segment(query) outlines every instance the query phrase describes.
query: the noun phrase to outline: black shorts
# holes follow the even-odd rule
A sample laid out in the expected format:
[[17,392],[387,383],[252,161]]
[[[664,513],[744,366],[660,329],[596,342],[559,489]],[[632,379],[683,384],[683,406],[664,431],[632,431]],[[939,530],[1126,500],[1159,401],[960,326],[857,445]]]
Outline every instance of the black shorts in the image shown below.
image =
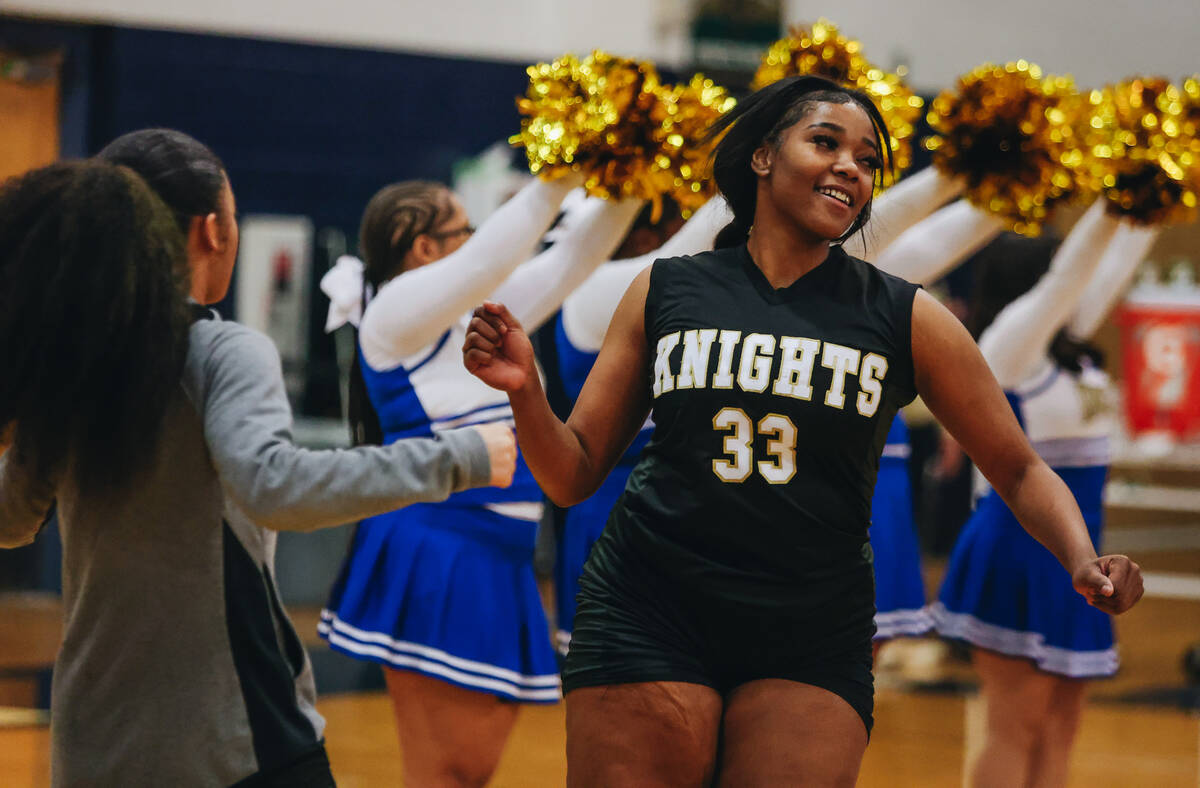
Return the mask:
[[288,763],[258,773],[236,783],[232,788],[335,788],[335,783],[323,741]]
[[648,577],[605,576],[590,561],[581,578],[573,631],[563,673],[564,693],[580,688],[637,682],[676,681],[710,686],[725,697],[742,684],[761,679],[785,679],[823,688],[842,698],[860,715],[869,736],[873,725],[872,625],[873,610],[857,610],[841,620],[853,622],[842,628],[829,623],[840,618],[824,608],[819,616],[794,613],[785,608],[764,608],[697,598]]

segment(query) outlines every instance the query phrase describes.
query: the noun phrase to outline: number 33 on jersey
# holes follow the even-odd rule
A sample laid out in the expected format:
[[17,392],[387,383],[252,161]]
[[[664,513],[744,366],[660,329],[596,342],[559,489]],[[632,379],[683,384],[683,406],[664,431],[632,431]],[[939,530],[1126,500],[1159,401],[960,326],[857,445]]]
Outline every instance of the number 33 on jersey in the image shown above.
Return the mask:
[[[859,390],[854,403],[858,413],[868,419],[876,414],[882,398],[882,384],[888,368],[887,359],[878,354],[815,339],[754,333],[743,336],[741,331],[710,329],[675,331],[658,339],[654,368],[653,398],[676,389],[736,389],[748,393],[770,393],[808,402],[813,399],[812,377],[817,358],[831,373],[831,383],[822,397],[825,407],[844,409],[847,376],[859,377]],[[786,484],[795,474],[796,426],[786,414],[770,413],[755,424],[742,408],[725,406],[713,418],[713,429],[730,432],[723,443],[728,459],[713,459],[713,472],[725,482],[744,482],[756,467],[768,484]],[[769,437],[765,450],[771,459],[753,463],[751,446],[755,433]],[[682,348],[676,374],[671,361],[672,351],[681,344]],[[709,375],[713,345],[718,344],[717,362]],[[740,358],[734,375],[735,352]]]

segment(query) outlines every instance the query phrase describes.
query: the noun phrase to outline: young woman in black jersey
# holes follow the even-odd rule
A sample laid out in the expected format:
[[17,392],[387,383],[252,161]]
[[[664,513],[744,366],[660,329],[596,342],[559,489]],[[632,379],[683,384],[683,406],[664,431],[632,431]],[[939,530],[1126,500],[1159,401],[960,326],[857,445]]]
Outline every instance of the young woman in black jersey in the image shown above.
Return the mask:
[[585,567],[566,670],[568,782],[572,785],[852,785],[856,777],[872,720],[871,634],[874,608],[868,530],[872,489],[886,432],[897,409],[919,393],[1000,492],[1023,523],[1071,572],[1076,589],[1106,611],[1121,612],[1141,595],[1137,566],[1121,555],[1097,558],[1071,492],[1033,452],[975,345],[956,318],[916,287],[845,254],[839,243],[864,226],[888,141],[879,113],[866,96],[813,77],[795,77],[756,92],[719,122],[713,176],[736,217],[709,254],[658,261],[632,284],[614,318],[599,357],[566,425],[552,415],[538,381],[528,339],[502,304],[487,303],[477,310],[464,346],[464,362],[478,377],[510,394],[520,445],[541,486],[558,504],[569,505],[594,491],[652,409],[656,430]]

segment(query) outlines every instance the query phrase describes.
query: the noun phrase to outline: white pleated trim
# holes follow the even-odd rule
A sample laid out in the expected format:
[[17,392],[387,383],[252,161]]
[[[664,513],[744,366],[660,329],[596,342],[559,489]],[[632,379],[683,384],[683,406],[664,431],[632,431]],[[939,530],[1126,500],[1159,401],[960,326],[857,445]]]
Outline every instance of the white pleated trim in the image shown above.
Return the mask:
[[1117,672],[1119,660],[1115,646],[1099,651],[1077,651],[1046,645],[1042,633],[1015,630],[982,621],[969,614],[950,612],[940,601],[929,606],[929,612],[939,634],[947,637],[965,640],[976,646],[1008,655],[1031,659],[1043,670],[1072,678],[1110,677]]
[[1110,465],[1112,459],[1111,442],[1108,435],[1045,439],[1030,442],[1037,454],[1051,467],[1072,468],[1102,466]]
[[497,422],[506,422],[511,426],[513,422],[511,406],[507,401],[493,405],[482,406],[465,413],[453,414],[435,419],[431,421],[431,427],[434,431],[454,429],[466,426],[474,426],[486,423]]
[[329,610],[322,610],[318,630],[329,642],[355,654],[377,658],[397,667],[409,668],[441,677],[465,686],[500,693],[519,700],[542,701],[555,701],[561,698],[559,674],[536,675],[530,676],[489,664],[456,657],[438,649],[414,643],[398,641],[382,633],[365,631],[344,622]]
[[879,640],[902,636],[911,636],[922,635],[930,631],[933,627],[933,620],[926,608],[917,609],[901,609],[876,614],[874,618],[877,630],[874,639]]

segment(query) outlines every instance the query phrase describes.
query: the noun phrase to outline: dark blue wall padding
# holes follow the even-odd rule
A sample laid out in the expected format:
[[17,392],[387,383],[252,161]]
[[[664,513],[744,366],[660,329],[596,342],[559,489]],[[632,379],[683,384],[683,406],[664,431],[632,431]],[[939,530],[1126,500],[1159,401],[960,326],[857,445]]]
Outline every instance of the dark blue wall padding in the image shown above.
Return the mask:
[[[306,214],[318,230],[333,226],[343,231],[353,251],[362,210],[371,196],[385,184],[401,179],[426,178],[448,182],[455,162],[480,151],[520,128],[514,99],[524,91],[527,79],[522,65],[184,33],[110,27],[94,29],[92,41],[92,93],[89,141],[93,152],[124,132],[151,126],[178,128],[208,144],[226,163],[242,213]],[[333,343],[321,332],[328,303],[314,283],[328,264],[318,248],[314,262],[308,382],[300,410],[313,415],[340,416]],[[217,308],[228,315],[229,299]]]
[[310,215],[317,227],[338,226],[354,237],[364,203],[381,186],[394,180],[420,177],[448,181],[454,162],[514,133],[520,122],[513,102],[527,82],[523,65],[226,37],[123,28],[97,28],[93,39],[94,63],[90,144],[93,151],[121,133],[151,125],[182,129],[210,145],[227,164],[243,213],[275,212]]

